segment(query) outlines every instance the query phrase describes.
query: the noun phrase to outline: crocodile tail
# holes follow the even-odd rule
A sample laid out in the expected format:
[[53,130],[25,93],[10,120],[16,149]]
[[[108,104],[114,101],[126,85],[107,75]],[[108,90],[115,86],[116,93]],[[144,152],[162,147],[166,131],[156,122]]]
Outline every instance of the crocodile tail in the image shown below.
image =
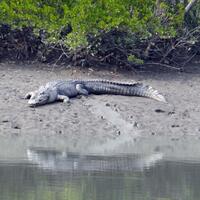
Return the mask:
[[135,85],[135,89],[134,91],[135,95],[142,96],[154,99],[158,101],[167,103],[167,102],[164,96],[162,95],[156,90],[150,86],[148,85],[144,85],[140,83],[136,83]]
[[84,81],[84,86],[89,93],[96,94],[113,94],[117,95],[134,96],[138,96],[151,98],[161,102],[166,102],[165,98],[156,90],[151,87],[152,86],[145,85],[141,83],[130,83],[116,82],[104,80],[95,80],[93,81]]

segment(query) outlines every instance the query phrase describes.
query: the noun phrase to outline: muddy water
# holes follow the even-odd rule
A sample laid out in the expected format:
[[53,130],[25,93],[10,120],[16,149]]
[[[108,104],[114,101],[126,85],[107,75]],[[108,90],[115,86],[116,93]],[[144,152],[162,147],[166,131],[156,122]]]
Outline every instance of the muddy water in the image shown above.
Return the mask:
[[[141,138],[128,143],[122,138],[124,144],[110,140],[107,141],[107,145],[102,145],[102,151],[99,151],[100,147],[83,149],[72,152],[64,138],[56,141],[53,137],[38,140],[34,137],[30,138],[2,138],[0,148],[0,200],[7,200],[67,200],[65,199],[74,200],[138,200],[200,200],[200,194],[199,186],[200,182],[200,161],[199,140],[194,138],[183,138],[178,140],[174,138],[161,137]],[[107,146],[111,146],[109,153]]]

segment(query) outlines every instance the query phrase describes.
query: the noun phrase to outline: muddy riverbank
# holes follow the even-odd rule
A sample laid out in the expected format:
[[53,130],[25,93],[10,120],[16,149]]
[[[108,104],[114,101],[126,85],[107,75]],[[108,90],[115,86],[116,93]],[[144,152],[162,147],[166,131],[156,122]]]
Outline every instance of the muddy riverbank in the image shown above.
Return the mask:
[[[4,63],[0,65],[0,89],[1,93],[0,98],[0,135],[4,136],[19,137],[23,136],[50,137],[50,136],[65,137],[71,147],[75,148],[82,145],[86,147],[92,143],[105,144],[109,140],[124,142],[134,139],[139,136],[169,136],[174,139],[192,135],[198,138],[200,131],[200,109],[199,105],[200,93],[200,78],[198,72],[194,74],[188,73],[148,73],[148,72],[136,74],[133,72],[125,73],[93,70],[95,69],[81,69],[75,68],[65,69],[49,67],[44,65],[12,64]],[[28,107],[27,102],[23,98],[26,93],[51,80],[60,79],[70,79],[72,78],[102,78],[111,80],[130,81],[139,81],[148,84],[157,89],[165,96],[169,104],[162,103],[149,99],[144,98],[107,95],[97,96],[93,95],[76,99],[72,99],[70,106],[62,103],[57,103],[36,108],[32,108]],[[88,141],[83,143],[80,141]]]

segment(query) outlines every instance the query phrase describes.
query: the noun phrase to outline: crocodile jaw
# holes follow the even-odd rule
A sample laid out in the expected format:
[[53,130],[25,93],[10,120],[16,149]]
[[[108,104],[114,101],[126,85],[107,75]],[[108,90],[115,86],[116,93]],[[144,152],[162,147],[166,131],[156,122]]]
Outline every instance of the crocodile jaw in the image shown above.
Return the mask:
[[44,90],[39,90],[34,92],[33,92],[31,97],[28,102],[28,104],[30,107],[34,107],[46,104],[49,102],[50,95],[47,89],[46,91]]
[[28,104],[30,107],[34,107],[42,105],[47,104],[49,99],[49,96],[46,95],[41,97],[41,94],[40,97],[36,98],[32,97],[34,98],[31,97],[28,102]]
[[57,90],[55,87],[52,88],[48,86],[41,86],[39,89],[33,92],[31,97],[28,102],[28,104],[30,107],[34,107],[39,106],[50,103],[56,101],[58,95]]

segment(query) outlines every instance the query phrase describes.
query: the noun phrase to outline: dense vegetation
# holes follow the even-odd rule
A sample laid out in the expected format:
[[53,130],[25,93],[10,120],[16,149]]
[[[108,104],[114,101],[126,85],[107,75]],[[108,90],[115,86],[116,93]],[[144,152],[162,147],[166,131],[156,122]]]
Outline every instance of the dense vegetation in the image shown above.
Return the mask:
[[183,1],[179,0],[174,1],[166,0],[126,0],[122,1],[118,0],[62,0],[1,0],[0,5],[0,43],[0,58],[14,56],[14,59],[39,59],[42,61],[62,62],[81,65],[103,65],[134,66],[152,63],[164,66],[179,66],[183,65],[187,62],[195,55],[199,53],[198,45],[200,41],[198,36],[200,23],[200,6],[198,2],[193,0],[195,6],[191,6],[187,11],[186,8],[189,4],[188,0]]

